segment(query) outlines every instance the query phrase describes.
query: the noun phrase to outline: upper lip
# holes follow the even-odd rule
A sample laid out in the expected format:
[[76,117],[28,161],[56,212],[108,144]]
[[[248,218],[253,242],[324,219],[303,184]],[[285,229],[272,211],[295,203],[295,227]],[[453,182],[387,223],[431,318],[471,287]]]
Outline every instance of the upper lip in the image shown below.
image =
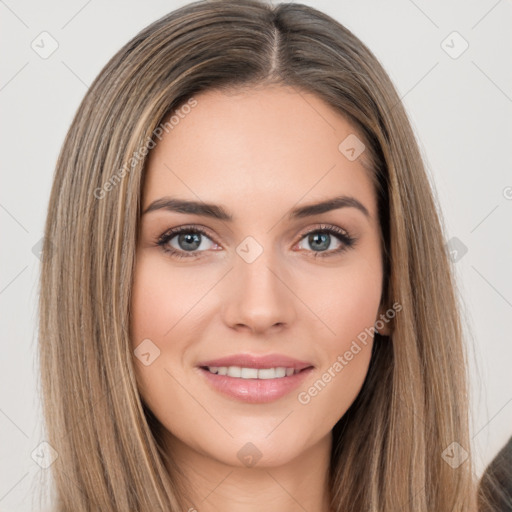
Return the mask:
[[269,354],[260,356],[249,354],[237,354],[213,360],[204,361],[198,364],[199,367],[226,367],[235,366],[240,367],[261,369],[281,367],[292,368],[297,371],[313,366],[310,362],[302,361],[290,357],[285,355],[277,354]]

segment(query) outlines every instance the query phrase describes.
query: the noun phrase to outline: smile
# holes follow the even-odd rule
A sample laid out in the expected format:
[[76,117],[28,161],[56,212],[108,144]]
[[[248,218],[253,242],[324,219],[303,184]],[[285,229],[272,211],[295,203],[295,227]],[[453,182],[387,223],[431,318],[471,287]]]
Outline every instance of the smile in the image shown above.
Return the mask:
[[262,380],[280,378],[292,375],[300,371],[293,368],[278,367],[274,368],[265,368],[261,369],[235,366],[230,366],[216,367],[212,366],[210,367],[206,367],[212,374],[225,375],[232,377],[246,379],[264,379]]
[[299,387],[313,370],[313,366],[300,370],[285,367],[267,368],[250,368],[232,366],[228,367],[200,367],[199,370],[211,389],[228,398],[241,402],[256,404],[261,404],[275,401],[290,394],[294,390]]

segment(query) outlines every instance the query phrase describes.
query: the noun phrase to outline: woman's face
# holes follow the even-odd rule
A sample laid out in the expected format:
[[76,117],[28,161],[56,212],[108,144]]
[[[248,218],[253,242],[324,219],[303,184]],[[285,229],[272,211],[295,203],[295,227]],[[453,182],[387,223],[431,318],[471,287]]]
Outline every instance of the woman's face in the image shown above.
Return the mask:
[[[350,124],[315,95],[275,86],[235,94],[209,91],[196,96],[192,107],[181,109],[172,126],[150,154],[143,192],[141,230],[138,244],[132,303],[131,333],[140,395],[164,427],[172,449],[192,457],[202,455],[230,465],[280,465],[321,442],[330,442],[330,431],[354,401],[365,379],[370,359],[373,327],[380,314],[382,263],[376,198],[368,172],[361,164],[365,154]],[[310,207],[336,198],[344,198],[330,208]],[[220,375],[205,369],[206,363],[220,367]],[[178,201],[190,202],[189,206],[178,206]],[[179,234],[168,231],[184,228]]]

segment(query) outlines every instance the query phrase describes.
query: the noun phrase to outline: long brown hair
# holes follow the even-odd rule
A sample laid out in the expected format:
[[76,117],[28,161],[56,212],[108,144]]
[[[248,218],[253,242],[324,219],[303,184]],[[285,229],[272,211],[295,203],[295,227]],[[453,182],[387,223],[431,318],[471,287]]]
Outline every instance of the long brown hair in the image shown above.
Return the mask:
[[[180,467],[164,467],[164,454],[152,416],[138,395],[129,331],[131,290],[146,156],[155,143],[155,134],[169,116],[203,90],[250,88],[270,83],[283,84],[317,95],[352,122],[362,136],[371,160],[384,246],[385,272],[383,304],[401,304],[391,336],[376,335],[369,372],[358,397],[334,428],[330,473],[332,511],[443,512],[475,510],[476,485],[473,479],[469,432],[466,361],[453,277],[438,209],[411,126],[392,82],[370,50],[344,26],[322,12],[298,3],[270,5],[254,0],[198,1],[175,10],[141,31],[108,62],[89,89],[72,122],[57,163],[46,222],[41,274],[39,338],[43,398],[48,440],[59,456],[52,465],[57,512],[90,510],[173,511],[186,509]],[[454,452],[461,464],[451,464]]]

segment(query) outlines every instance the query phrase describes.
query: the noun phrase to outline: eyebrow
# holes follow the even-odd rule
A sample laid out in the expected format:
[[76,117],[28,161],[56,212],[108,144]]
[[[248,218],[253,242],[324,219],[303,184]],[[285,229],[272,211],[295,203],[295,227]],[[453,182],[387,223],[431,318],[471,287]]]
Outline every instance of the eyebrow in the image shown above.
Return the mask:
[[[152,211],[165,210],[180,213],[197,215],[232,222],[235,218],[220,205],[202,202],[193,201],[167,197],[163,197],[154,201],[143,211],[142,216]],[[367,218],[371,217],[368,210],[360,201],[355,198],[350,196],[343,195],[335,197],[316,203],[294,208],[288,214],[288,220],[298,219],[316,215],[342,208],[351,207],[360,210]]]

